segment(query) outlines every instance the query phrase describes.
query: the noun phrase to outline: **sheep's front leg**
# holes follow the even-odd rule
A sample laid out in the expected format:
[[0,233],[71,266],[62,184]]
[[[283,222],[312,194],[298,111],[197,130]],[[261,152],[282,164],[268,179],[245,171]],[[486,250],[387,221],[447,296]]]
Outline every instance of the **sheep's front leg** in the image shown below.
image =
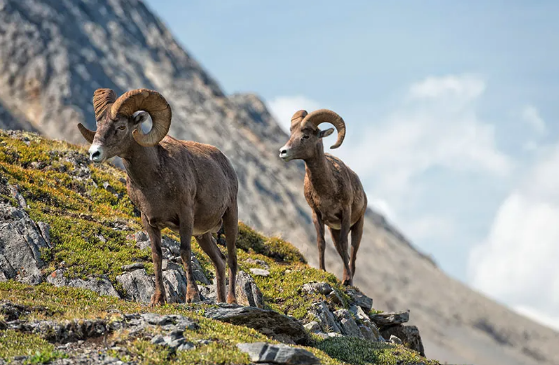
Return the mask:
[[151,226],[146,216],[142,213],[141,217],[144,228],[147,232],[150,239],[155,275],[155,291],[151,298],[150,306],[160,305],[165,303],[165,290],[162,275],[162,260],[161,237],[161,230]]
[[188,303],[197,302],[201,301],[197,286],[195,282],[192,267],[192,261],[191,257],[192,253],[191,248],[191,240],[193,229],[193,215],[191,211],[187,209],[180,216],[180,226],[179,228],[181,244],[180,249],[180,253],[185,271],[187,283],[187,289],[185,301]]
[[324,228],[324,224],[321,218],[320,213],[313,210],[313,214],[312,218],[317,234],[317,243],[319,258],[319,268],[324,271],[326,271],[325,264],[325,247]]

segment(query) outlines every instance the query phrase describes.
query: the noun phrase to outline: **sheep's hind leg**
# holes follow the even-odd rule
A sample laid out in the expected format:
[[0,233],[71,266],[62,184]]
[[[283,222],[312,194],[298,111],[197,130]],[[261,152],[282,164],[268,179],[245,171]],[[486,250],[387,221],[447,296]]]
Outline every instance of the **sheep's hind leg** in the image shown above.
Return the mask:
[[338,253],[342,259],[344,266],[342,281],[344,285],[348,286],[353,285],[351,270],[349,266],[349,260],[347,240],[347,235],[345,241],[342,236],[342,231],[329,228],[330,230],[332,239],[334,243],[336,249]]
[[237,269],[237,261],[236,242],[238,231],[238,210],[237,203],[233,202],[226,212],[223,218],[223,225],[226,238],[227,250],[227,258],[229,269],[229,284],[227,298],[227,303],[237,303],[235,293]]
[[214,241],[211,233],[207,233],[196,237],[197,241],[204,252],[208,255],[212,262],[214,266],[216,273],[216,284],[217,302],[225,302],[225,258]]
[[355,264],[356,260],[357,252],[359,248],[362,237],[363,232],[364,220],[364,213],[359,220],[352,226],[351,231],[351,244],[350,263],[351,273],[353,278],[355,274]]
[[152,254],[152,259],[154,264],[155,278],[155,291],[151,298],[150,306],[160,305],[165,303],[165,289],[163,284],[162,271],[162,260],[161,237],[161,232],[160,230],[149,225],[148,220],[143,213],[141,216],[144,228],[147,232],[150,239]]

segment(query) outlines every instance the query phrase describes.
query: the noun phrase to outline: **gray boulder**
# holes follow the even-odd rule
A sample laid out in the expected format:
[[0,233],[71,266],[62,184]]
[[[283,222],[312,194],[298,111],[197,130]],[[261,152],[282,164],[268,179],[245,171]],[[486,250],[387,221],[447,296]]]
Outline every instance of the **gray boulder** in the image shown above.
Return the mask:
[[64,270],[58,269],[46,277],[46,281],[58,287],[62,286],[66,286],[86,289],[94,291],[102,295],[112,296],[116,297],[120,297],[118,293],[114,288],[110,281],[106,278],[95,278],[91,277],[86,280],[80,279],[69,279],[64,276]]
[[42,280],[41,269],[44,265],[41,255],[40,250],[44,248],[50,248],[48,233],[48,225],[44,224],[40,225],[33,221],[23,209],[14,207],[4,203],[0,203],[0,281],[12,279],[25,283],[32,284],[39,284]]
[[318,303],[314,303],[311,308],[310,313],[311,317],[314,317],[319,324],[323,332],[327,333],[332,332],[341,333],[341,330],[334,316],[330,310],[326,302],[323,301]]
[[304,349],[291,347],[286,345],[277,345],[260,342],[255,343],[243,343],[237,344],[238,348],[249,355],[252,362],[257,363],[262,363],[285,364],[295,365],[299,364],[303,365],[320,364],[320,360],[310,352]]
[[353,318],[350,312],[346,309],[340,309],[333,313],[338,319],[339,326],[343,335],[353,337],[362,337],[361,331],[356,322]]
[[290,344],[307,344],[309,341],[309,337],[302,324],[293,318],[273,311],[254,307],[243,307],[236,305],[221,304],[218,308],[209,308],[205,310],[204,315],[208,318],[234,324],[252,328],[278,341]]
[[367,314],[371,311],[373,304],[373,299],[358,291],[359,290],[351,289],[347,289],[346,293],[350,296],[351,300],[352,303],[356,305],[361,307]]
[[379,313],[371,316],[371,320],[381,329],[392,326],[405,323],[409,321],[409,310],[407,311],[395,312],[391,312]]
[[421,356],[425,357],[424,347],[422,341],[418,328],[415,326],[397,325],[381,330],[382,337],[391,339],[393,336],[399,338],[403,343],[407,347],[418,352]]
[[263,294],[257,286],[254,280],[250,275],[242,270],[238,272],[236,280],[236,295],[238,304],[248,306],[260,308],[264,308]]

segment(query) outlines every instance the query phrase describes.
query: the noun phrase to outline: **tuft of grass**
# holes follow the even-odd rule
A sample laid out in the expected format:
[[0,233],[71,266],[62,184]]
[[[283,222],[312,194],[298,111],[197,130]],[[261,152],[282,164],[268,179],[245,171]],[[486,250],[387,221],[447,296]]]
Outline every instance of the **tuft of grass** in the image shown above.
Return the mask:
[[298,249],[291,244],[277,237],[268,238],[257,232],[243,223],[239,223],[239,233],[237,241],[237,247],[247,252],[260,254],[271,258],[279,262],[293,263],[295,262],[306,263],[304,256],[300,253]]
[[32,356],[29,360],[36,364],[41,359],[45,359],[50,356],[53,359],[60,357],[60,353],[56,352],[54,346],[37,335],[20,333],[12,330],[0,331],[0,358],[6,361],[10,361],[17,356]]
[[315,346],[323,351],[332,358],[352,364],[357,365],[373,364],[384,365],[416,364],[433,365],[441,364],[437,361],[433,360],[428,360],[422,357],[418,353],[403,346],[386,343],[382,343],[372,342],[364,339],[349,337],[338,337],[326,339],[320,342]]

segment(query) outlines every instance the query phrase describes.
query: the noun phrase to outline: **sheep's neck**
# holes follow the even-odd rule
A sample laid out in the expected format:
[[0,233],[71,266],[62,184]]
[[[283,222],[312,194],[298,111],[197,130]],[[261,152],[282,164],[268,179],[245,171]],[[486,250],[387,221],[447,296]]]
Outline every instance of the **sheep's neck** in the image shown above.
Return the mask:
[[308,178],[316,192],[320,194],[330,194],[334,188],[333,178],[331,168],[324,153],[322,146],[318,146],[315,155],[311,158],[305,159],[305,168]]
[[152,185],[154,181],[158,181],[159,171],[159,160],[157,150],[157,146],[153,147],[143,147],[138,144],[134,144],[130,149],[126,156],[122,156],[124,166],[128,175],[128,176],[132,183],[140,187]]

